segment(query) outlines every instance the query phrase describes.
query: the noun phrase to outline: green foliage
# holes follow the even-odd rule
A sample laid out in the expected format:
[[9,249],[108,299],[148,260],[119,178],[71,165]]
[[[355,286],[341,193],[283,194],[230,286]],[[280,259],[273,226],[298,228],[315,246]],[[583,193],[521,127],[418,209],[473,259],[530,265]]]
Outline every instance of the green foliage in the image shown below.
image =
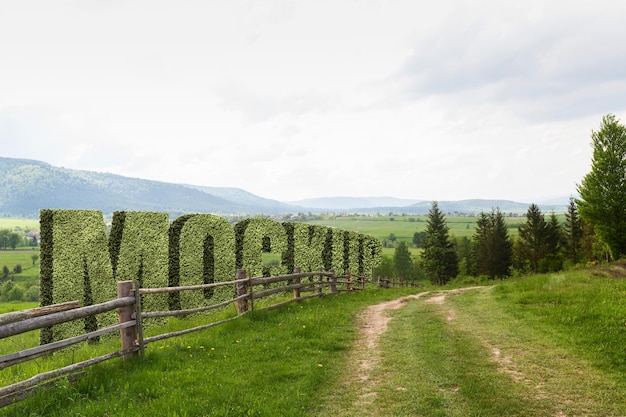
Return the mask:
[[581,198],[575,201],[578,205],[580,216],[593,227],[600,240],[608,245],[612,258],[617,259],[621,256],[626,254],[626,129],[614,115],[610,114],[603,117],[600,129],[592,132],[592,139],[593,153],[590,172],[586,174],[577,188]]
[[[78,300],[86,305],[108,301],[116,297],[116,287],[108,251],[108,245],[102,213],[98,211],[76,210],[42,210],[41,215],[41,304],[46,305]],[[47,343],[76,335],[95,326],[91,319],[83,321],[75,321],[58,325],[50,329],[44,329],[41,333],[41,343]],[[118,315],[114,312],[97,316],[97,325],[103,326],[115,323]]]
[[327,241],[327,235],[331,232],[329,228],[322,226],[314,226],[302,223],[293,223],[294,264],[296,267],[300,267],[302,272],[314,271],[324,269],[324,261],[323,256]]
[[234,225],[235,237],[235,262],[236,269],[243,269],[244,261],[244,250],[243,252],[245,231],[252,219],[248,218],[238,222]]
[[360,234],[355,232],[349,232],[345,235],[347,240],[345,244],[344,251],[346,247],[348,248],[346,261],[349,271],[353,274],[363,274],[362,257],[362,239]]
[[[242,235],[237,238],[241,241],[241,249],[242,259],[241,269],[245,269],[251,276],[278,275],[285,273],[285,266],[281,264],[264,266],[263,263],[262,253],[273,253],[281,256],[288,249],[287,234],[281,223],[269,219],[255,218],[248,221]],[[270,246],[269,251],[264,251],[264,239],[266,243],[269,238]],[[242,233],[236,227],[235,233]]]
[[513,258],[513,244],[509,237],[507,228],[502,214],[499,210],[492,210],[490,214],[482,213],[478,221],[475,235],[473,239],[474,243],[476,268],[476,273],[486,275],[491,279],[502,278],[511,274],[511,269]]
[[455,245],[459,262],[459,275],[464,276],[476,275],[475,248],[474,250],[475,243],[472,239],[466,236],[455,238]]
[[515,248],[518,266],[527,262],[530,266],[532,272],[537,273],[541,271],[540,266],[547,265],[545,261],[551,252],[550,242],[551,236],[551,227],[545,220],[545,218],[538,206],[534,203],[529,206],[526,217],[526,221],[519,226],[519,232],[517,244]]
[[[170,228],[169,253],[169,286],[181,286],[205,284],[216,282],[232,280],[235,274],[235,258],[234,253],[235,237],[233,229],[226,219],[218,216],[207,214],[194,214],[180,217],[173,222]],[[188,291],[175,293],[178,304],[170,302],[172,309],[185,309],[198,307],[230,299],[232,295],[232,288],[219,287],[208,291]]]
[[[139,280],[141,287],[166,287],[168,283],[169,254],[168,249],[168,234],[169,222],[167,213],[141,212],[114,212],[110,243],[111,249],[111,264],[116,266],[113,270],[115,281]],[[168,309],[168,297],[162,294],[146,297],[142,304],[142,308],[146,311],[162,311]],[[114,235],[113,231],[122,230]]]
[[347,252],[345,245],[346,241],[346,235],[348,232],[344,230],[334,229],[332,231],[332,267],[338,275],[344,274],[348,268],[347,261],[346,262],[347,256],[346,254]]
[[449,229],[446,224],[445,217],[439,209],[437,202],[433,202],[428,218],[426,231],[428,235],[422,246],[423,251],[421,257],[424,270],[434,284],[442,285],[458,275],[458,264],[457,255],[452,241],[449,235]]
[[380,263],[374,268],[374,273],[376,277],[386,278],[390,278],[394,277],[395,271],[394,261],[392,257],[383,255]]
[[286,269],[287,273],[293,273],[295,269],[295,239],[294,241],[295,225],[297,223],[289,222],[283,222],[282,224],[285,229],[286,234],[287,238],[287,250],[283,253],[282,258],[282,262]]
[[403,278],[405,281],[413,278],[413,263],[411,255],[405,242],[400,240],[396,246],[393,260],[397,276]]
[[420,232],[415,232],[413,235],[412,241],[415,246],[419,248],[425,240],[428,234],[424,231]]
[[[102,214],[97,211],[71,210],[41,210],[41,265],[40,298],[43,306],[77,299],[87,306],[116,298],[116,281],[136,280],[145,288],[204,284],[234,279],[236,267],[247,270],[250,275],[281,275],[294,266],[300,266],[304,270],[320,270],[340,264],[339,273],[349,269],[354,273],[369,275],[373,267],[379,263],[382,253],[380,244],[376,239],[354,232],[336,231],[324,226],[312,226],[304,224],[283,224],[267,219],[247,219],[236,224],[233,228],[225,218],[206,214],[185,215],[177,219],[169,226],[167,213],[137,212],[115,212],[108,241]],[[161,311],[169,309],[193,308],[231,299],[232,288],[220,288],[197,292],[183,292],[170,297],[161,294],[142,297],[142,306],[145,311]],[[73,322],[41,331],[41,342],[46,343],[92,330],[115,321],[115,312],[84,320],[82,324]],[[264,262],[264,255],[280,257],[281,261]],[[21,296],[32,299],[32,290],[27,294],[22,287]],[[12,296],[17,296],[20,290],[15,290]]]
[[362,273],[366,276],[373,278],[372,274],[375,267],[381,262],[382,258],[382,246],[380,241],[370,236],[364,236],[362,245],[363,251],[363,269]]
[[564,251],[566,259],[574,264],[578,263],[582,260],[583,252],[582,246],[583,242],[583,222],[578,213],[578,209],[574,199],[570,197],[568,208],[565,214],[566,219],[564,225]]

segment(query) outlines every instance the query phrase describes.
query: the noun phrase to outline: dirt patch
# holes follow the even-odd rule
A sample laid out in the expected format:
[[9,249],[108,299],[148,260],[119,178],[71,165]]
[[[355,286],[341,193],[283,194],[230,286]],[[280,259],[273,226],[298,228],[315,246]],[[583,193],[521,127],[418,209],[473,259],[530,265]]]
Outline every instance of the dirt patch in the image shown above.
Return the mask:
[[388,323],[391,318],[385,313],[390,310],[397,310],[404,306],[409,299],[417,299],[429,293],[430,292],[424,292],[418,294],[405,297],[371,306],[367,308],[360,318],[361,325],[360,329],[362,336],[359,341],[359,345],[364,345],[371,349],[375,347],[379,336],[387,330]]

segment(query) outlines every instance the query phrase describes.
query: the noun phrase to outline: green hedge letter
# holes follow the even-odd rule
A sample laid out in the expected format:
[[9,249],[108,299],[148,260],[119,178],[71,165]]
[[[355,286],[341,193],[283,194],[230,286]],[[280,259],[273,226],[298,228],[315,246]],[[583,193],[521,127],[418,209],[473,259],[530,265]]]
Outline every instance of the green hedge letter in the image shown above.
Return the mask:
[[[117,295],[116,282],[114,278],[110,259],[103,216],[100,211],[75,210],[41,210],[40,217],[41,243],[41,267],[40,286],[42,306],[70,301],[79,301],[84,305],[91,305],[115,299]],[[96,330],[100,326],[110,325],[117,321],[116,311],[93,317],[61,324],[41,331],[40,340],[42,344]]]
[[[234,229],[226,219],[218,216],[207,214],[193,214],[180,217],[170,226],[170,271],[169,286],[183,286],[205,284],[216,282],[233,280],[235,276],[235,256],[234,252],[235,240]],[[171,303],[174,309],[187,309],[210,305],[209,301],[215,303],[232,299],[232,287],[218,287],[206,289],[202,291],[183,291],[176,294],[180,297],[173,297]]]

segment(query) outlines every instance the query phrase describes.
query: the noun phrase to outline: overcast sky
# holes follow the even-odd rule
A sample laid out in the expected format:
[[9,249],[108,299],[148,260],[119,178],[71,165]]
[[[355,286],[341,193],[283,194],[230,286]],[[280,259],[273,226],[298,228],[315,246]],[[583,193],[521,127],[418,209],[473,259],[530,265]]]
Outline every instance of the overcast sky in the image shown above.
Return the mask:
[[577,185],[590,168],[592,130],[598,130],[603,114],[612,113],[626,123],[626,1],[510,1],[328,0],[129,1],[125,0],[24,1],[0,0],[0,156],[43,160],[54,165],[178,183],[242,188],[264,197],[286,201],[325,196],[389,196],[430,200],[455,200],[471,198],[498,198],[527,202],[574,194]]

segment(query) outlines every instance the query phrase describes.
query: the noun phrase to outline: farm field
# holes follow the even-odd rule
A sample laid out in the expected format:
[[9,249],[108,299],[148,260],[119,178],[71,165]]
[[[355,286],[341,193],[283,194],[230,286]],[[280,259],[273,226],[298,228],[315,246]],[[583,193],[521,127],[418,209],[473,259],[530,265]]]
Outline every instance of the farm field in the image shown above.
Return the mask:
[[39,230],[40,225],[38,219],[33,219],[11,218],[0,218],[0,229],[6,229],[13,230],[17,228],[23,230]]
[[[28,301],[34,302],[39,300],[40,282],[39,249],[25,248],[21,248],[14,250],[0,250],[0,267],[3,273],[0,283],[0,311],[5,308],[5,305],[9,305],[12,310],[17,310],[21,302]],[[8,278],[3,277],[5,270],[9,272]]]
[[[205,416],[473,416],[626,416],[626,373],[623,301],[626,290],[626,264],[617,263],[584,270],[520,277],[460,291],[453,281],[448,287],[422,288],[418,292],[429,292],[388,313],[392,318],[386,332],[379,331],[378,345],[363,350],[369,355],[380,355],[372,364],[367,382],[355,377],[355,351],[362,342],[360,314],[369,306],[417,293],[417,289],[374,290],[330,296],[247,316],[215,328],[148,346],[146,357],[126,363],[118,359],[95,366],[75,383],[62,383],[16,405],[0,410],[0,416],[122,416],[126,415]],[[191,324],[201,318],[170,321],[168,328]],[[8,378],[18,372],[3,371],[0,378]]]
[[[412,244],[414,232],[425,232],[427,225],[427,216],[406,216],[353,216],[337,217],[320,220],[307,221],[310,224],[328,226],[367,234],[375,237],[382,241],[388,240],[391,234],[395,235],[397,241],[407,241],[409,250],[414,258],[421,252]],[[446,218],[451,237],[471,237],[475,232],[477,217],[469,216],[455,216]],[[511,237],[517,236],[518,226],[526,220],[525,215],[516,217],[505,217]],[[395,250],[391,247],[383,247],[383,255],[393,256]]]
[[[398,240],[405,240],[411,243],[414,232],[422,232],[426,230],[427,222],[427,216],[347,216],[345,217],[337,217],[321,220],[308,221],[307,223],[312,224],[328,226],[347,230],[351,230],[366,234],[371,235],[381,240],[388,239],[392,232]],[[458,216],[456,217],[446,217],[447,224],[450,229],[450,235],[457,237],[471,237],[474,233],[474,231],[478,217],[464,216]],[[509,228],[509,232],[511,236],[517,235],[517,227],[527,218],[523,217],[506,217],[505,219]]]

